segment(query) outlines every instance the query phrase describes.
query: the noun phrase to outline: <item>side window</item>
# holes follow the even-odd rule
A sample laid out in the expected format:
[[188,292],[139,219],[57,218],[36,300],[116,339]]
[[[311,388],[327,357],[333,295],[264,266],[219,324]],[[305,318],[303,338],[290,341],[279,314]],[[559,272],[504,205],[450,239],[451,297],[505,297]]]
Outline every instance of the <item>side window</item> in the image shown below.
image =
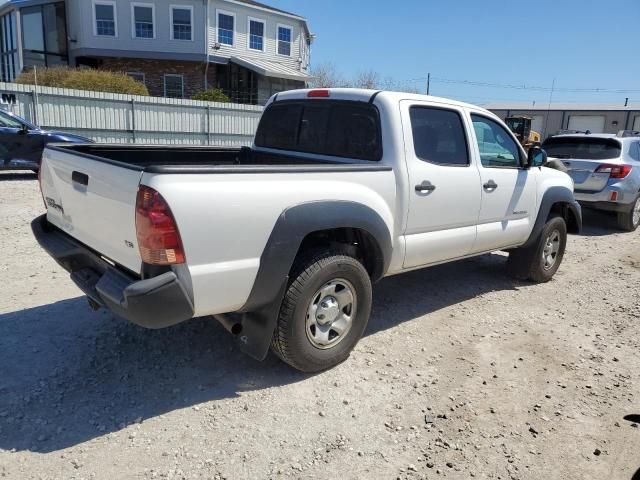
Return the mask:
[[640,162],[640,142],[636,142],[631,145],[630,154],[633,159]]
[[461,117],[457,112],[439,108],[412,106],[410,110],[410,116],[415,153],[418,158],[431,163],[443,165],[465,166],[469,165],[468,148]]
[[486,117],[471,114],[471,116],[478,144],[482,166],[487,167],[518,168],[522,166],[519,146],[508,132],[500,125],[496,122]]

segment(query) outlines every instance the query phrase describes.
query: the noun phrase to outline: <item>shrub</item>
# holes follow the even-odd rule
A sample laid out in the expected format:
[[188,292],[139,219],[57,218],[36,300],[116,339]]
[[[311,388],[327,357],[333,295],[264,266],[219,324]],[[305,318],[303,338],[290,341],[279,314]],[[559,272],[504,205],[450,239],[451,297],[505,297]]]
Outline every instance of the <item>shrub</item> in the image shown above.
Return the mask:
[[80,69],[65,67],[55,67],[51,68],[39,68],[36,73],[32,70],[23,73],[16,79],[16,83],[35,85],[35,77],[37,73],[37,84],[43,86],[124,94],[149,96],[149,92],[144,84],[135,80],[126,74],[104,70],[90,69]]
[[213,88],[215,89],[210,89],[199,92],[192,96],[192,100],[196,100],[226,103],[231,102],[229,98],[221,89]]

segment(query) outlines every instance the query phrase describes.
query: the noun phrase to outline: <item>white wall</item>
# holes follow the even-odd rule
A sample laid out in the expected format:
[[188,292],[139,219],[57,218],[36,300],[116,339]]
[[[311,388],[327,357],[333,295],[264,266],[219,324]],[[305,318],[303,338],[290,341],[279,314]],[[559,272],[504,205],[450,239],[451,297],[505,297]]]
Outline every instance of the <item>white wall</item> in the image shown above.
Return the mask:
[[[209,30],[210,40],[210,54],[225,57],[239,56],[260,59],[280,63],[297,70],[299,66],[298,57],[308,58],[301,45],[305,43],[303,22],[297,18],[256,9],[223,0],[210,0]],[[212,47],[217,41],[217,9],[235,14],[234,46],[222,45],[219,51],[215,51]],[[266,22],[265,41],[265,48],[263,52],[248,49],[248,16]],[[282,56],[277,53],[277,24],[292,26],[292,43],[290,56]]]
[[[140,51],[146,51],[170,53],[187,53],[205,55],[205,6],[202,0],[165,0],[161,1],[147,0],[141,0],[137,3],[147,3],[155,5],[155,39],[146,39],[134,38],[132,34],[132,9],[131,4],[136,2],[132,0],[116,0],[117,37],[95,36],[94,31],[94,25],[93,0],[67,0],[67,12],[69,28],[69,37],[77,41],[69,43],[71,49],[87,48],[112,49],[131,52]],[[194,11],[193,40],[171,40],[170,5],[179,6],[183,5],[192,7]]]

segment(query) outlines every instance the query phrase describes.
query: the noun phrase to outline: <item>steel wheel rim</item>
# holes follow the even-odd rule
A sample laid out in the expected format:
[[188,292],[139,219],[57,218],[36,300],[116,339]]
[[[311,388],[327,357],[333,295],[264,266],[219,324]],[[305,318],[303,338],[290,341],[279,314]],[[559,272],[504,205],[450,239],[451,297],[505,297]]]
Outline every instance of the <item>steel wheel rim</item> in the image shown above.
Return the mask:
[[547,238],[545,239],[544,246],[542,253],[542,258],[545,270],[551,269],[555,264],[557,260],[558,255],[560,248],[560,232],[557,230],[553,230]]
[[353,319],[356,315],[357,299],[354,286],[348,281],[341,278],[337,278],[325,283],[312,297],[307,309],[305,330],[309,342],[315,347],[323,350],[335,347],[347,336],[353,324]]
[[633,225],[637,227],[640,223],[640,198],[637,198],[633,210]]

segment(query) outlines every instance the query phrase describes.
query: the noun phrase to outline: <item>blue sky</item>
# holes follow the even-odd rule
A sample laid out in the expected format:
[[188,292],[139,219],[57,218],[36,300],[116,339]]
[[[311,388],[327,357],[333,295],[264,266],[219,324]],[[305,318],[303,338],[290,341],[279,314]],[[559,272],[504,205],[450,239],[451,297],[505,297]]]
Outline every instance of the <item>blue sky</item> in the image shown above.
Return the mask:
[[[516,0],[399,0],[392,2],[364,0],[265,0],[268,4],[306,16],[317,39],[312,48],[312,63],[332,62],[341,73],[352,76],[363,70],[373,69],[383,76],[405,81],[425,77],[429,71],[433,78],[431,93],[478,103],[494,101],[520,101],[548,103],[552,82],[555,77],[554,102],[624,102],[625,97],[640,103],[640,57],[635,53],[640,45],[640,0],[611,0],[607,2],[592,0],[542,0],[527,2]],[[545,90],[489,87],[459,83],[464,80],[492,84],[541,87]],[[560,89],[596,89],[608,90],[604,92],[567,92]],[[423,88],[426,81],[420,80],[413,83]],[[632,90],[637,92],[614,92],[609,90]],[[437,79],[454,80],[449,84]]]

